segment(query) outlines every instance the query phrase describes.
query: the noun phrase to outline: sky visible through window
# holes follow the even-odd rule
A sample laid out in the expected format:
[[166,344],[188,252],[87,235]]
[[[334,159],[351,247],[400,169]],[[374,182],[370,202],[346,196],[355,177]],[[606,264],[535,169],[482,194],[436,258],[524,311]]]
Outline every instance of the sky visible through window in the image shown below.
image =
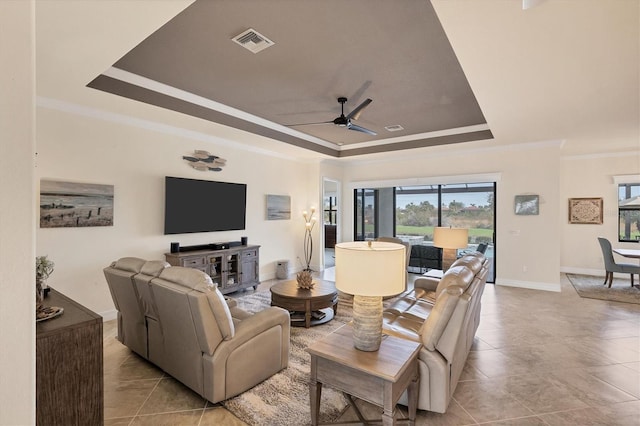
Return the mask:
[[[445,205],[454,200],[457,202],[461,202],[466,206],[471,206],[472,204],[476,206],[485,206],[489,204],[488,198],[493,189],[492,184],[483,183],[474,185],[485,187],[491,185],[489,190],[486,192],[462,192],[466,188],[460,188],[461,192],[449,193],[444,193],[442,198]],[[404,208],[411,203],[417,205],[424,201],[429,201],[433,206],[437,205],[437,194],[433,194],[429,193],[425,194],[404,194],[396,193],[396,207],[400,208]],[[426,188],[417,186],[415,187],[402,187],[406,189],[415,189]],[[444,186],[447,188],[454,188],[454,186]]]

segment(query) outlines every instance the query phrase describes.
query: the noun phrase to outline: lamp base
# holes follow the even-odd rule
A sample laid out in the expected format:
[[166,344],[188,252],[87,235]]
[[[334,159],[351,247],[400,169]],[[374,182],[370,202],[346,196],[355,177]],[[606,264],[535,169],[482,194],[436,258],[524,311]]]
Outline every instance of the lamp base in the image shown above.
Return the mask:
[[369,352],[376,351],[380,348],[382,333],[382,320],[383,308],[381,296],[364,296],[354,295],[353,304],[353,333],[354,347],[359,350]]
[[442,269],[445,273],[457,259],[457,249],[443,249],[442,265]]

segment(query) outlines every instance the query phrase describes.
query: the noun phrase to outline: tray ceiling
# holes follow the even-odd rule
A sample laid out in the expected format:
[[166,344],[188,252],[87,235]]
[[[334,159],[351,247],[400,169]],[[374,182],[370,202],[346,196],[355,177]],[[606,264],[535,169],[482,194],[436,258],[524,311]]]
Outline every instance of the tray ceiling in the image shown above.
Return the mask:
[[[345,2],[323,1],[213,1],[197,0],[150,35],[87,85],[93,88],[236,128],[335,157],[489,139],[493,137],[472,89],[430,2],[420,1],[405,3],[363,0]],[[344,112],[348,114],[367,98],[373,100],[352,123],[373,131],[376,135],[350,130],[331,123],[341,112],[338,97],[347,97]],[[232,39],[250,29],[257,32],[245,38],[252,47],[259,44],[268,46],[255,54]]]

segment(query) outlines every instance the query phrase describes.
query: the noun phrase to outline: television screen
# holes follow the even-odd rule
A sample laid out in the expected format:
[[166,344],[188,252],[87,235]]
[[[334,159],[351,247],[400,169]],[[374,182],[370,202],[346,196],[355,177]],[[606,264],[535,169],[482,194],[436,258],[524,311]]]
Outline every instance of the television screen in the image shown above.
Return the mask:
[[172,234],[236,230],[245,230],[246,208],[246,184],[241,184],[170,177],[165,178],[165,234]]

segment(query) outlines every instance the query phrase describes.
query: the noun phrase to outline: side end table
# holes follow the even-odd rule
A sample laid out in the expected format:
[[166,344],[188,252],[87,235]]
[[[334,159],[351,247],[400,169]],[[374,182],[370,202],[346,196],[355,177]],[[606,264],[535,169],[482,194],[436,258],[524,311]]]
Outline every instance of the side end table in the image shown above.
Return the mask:
[[[419,386],[418,353],[422,344],[388,335],[384,336],[379,350],[374,352],[366,352],[358,350],[353,346],[352,329],[349,325],[345,325],[307,348],[311,356],[310,399],[312,425],[317,425],[318,421],[322,387],[325,384],[352,396],[354,396],[383,408],[382,425],[396,425],[394,415],[397,402],[404,391],[408,390],[410,425],[415,423]],[[359,420],[365,421],[358,411]]]

